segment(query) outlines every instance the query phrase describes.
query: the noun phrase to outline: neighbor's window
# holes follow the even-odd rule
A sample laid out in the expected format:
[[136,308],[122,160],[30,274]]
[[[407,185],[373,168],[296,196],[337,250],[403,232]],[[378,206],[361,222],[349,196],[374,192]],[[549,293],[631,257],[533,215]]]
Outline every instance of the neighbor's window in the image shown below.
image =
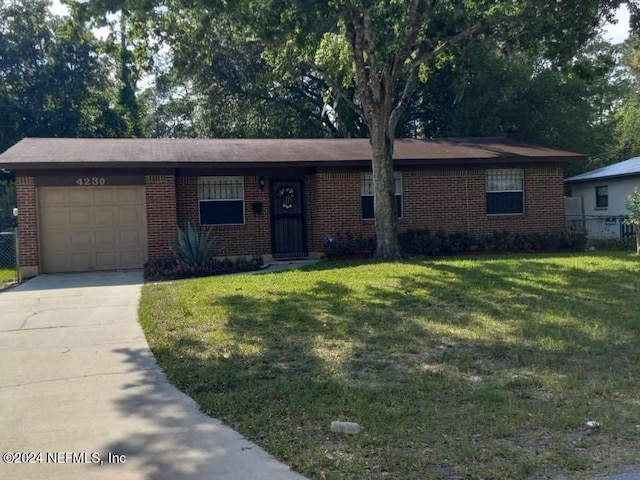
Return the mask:
[[520,214],[524,213],[524,173],[523,169],[495,169],[491,170],[487,170],[486,203],[487,214],[493,215],[502,214]]
[[217,225],[240,224],[244,224],[244,181],[242,176],[202,176],[197,178],[200,222],[201,225]]
[[[362,219],[374,219],[374,198],[373,177],[373,173],[365,173],[361,175],[361,192],[362,214]],[[396,198],[397,214],[398,218],[402,217],[402,172],[394,172]]]
[[608,208],[608,186],[598,186],[595,188],[596,192],[596,208]]

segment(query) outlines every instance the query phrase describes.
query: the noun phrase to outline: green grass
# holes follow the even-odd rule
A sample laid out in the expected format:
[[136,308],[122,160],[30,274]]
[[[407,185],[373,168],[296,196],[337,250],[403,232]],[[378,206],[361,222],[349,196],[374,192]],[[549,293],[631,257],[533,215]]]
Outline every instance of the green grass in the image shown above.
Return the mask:
[[0,268],[0,288],[9,283],[13,282],[16,278],[16,274],[14,269],[6,269]]
[[[387,263],[369,262],[322,263],[304,270],[259,275],[220,277],[144,286],[139,317],[155,355],[171,381],[194,398],[205,413],[216,415],[298,471],[316,479],[372,478],[415,479],[441,478],[497,479],[550,478],[559,473],[578,478],[640,462],[640,266],[640,258],[616,251],[587,254],[498,256]],[[330,421],[338,419],[359,422],[365,430],[355,437],[330,433]],[[597,433],[588,432],[583,424],[592,418],[603,425]]]

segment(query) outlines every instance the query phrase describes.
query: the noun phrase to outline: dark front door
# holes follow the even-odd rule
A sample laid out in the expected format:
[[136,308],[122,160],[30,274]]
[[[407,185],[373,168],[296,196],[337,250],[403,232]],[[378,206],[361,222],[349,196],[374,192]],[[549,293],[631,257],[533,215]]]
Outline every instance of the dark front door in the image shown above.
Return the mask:
[[271,181],[271,210],[272,250],[274,258],[291,258],[308,256],[305,222],[305,207],[303,185],[303,181],[299,180]]

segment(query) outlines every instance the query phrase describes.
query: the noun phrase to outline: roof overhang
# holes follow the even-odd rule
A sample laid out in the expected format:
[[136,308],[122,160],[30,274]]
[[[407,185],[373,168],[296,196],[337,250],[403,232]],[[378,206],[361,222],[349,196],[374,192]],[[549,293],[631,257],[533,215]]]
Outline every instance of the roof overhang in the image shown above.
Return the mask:
[[[161,169],[173,168],[188,169],[196,168],[229,169],[331,167],[368,167],[371,163],[371,148],[368,139],[112,139],[62,138],[26,138],[0,155],[0,167],[12,170],[41,169],[79,169],[130,168]],[[483,138],[421,140],[411,139],[396,139],[394,145],[394,164],[406,166],[496,164],[509,163],[536,163],[559,162],[586,158],[577,153],[537,146],[509,139]]]
[[565,184],[585,183],[590,182],[599,182],[605,180],[620,179],[632,177],[640,177],[640,173],[636,172],[631,172],[631,173],[612,175],[595,177],[587,178],[570,178],[565,180]]
[[[145,169],[149,170],[174,169],[248,169],[315,168],[323,167],[332,168],[367,168],[371,166],[371,160],[325,161],[271,162],[45,162],[17,162],[9,164],[0,163],[0,167],[10,171],[43,170],[112,169]],[[575,160],[575,157],[496,157],[498,158],[424,159],[394,159],[394,165],[409,167],[432,166],[468,166],[494,164],[553,163]]]

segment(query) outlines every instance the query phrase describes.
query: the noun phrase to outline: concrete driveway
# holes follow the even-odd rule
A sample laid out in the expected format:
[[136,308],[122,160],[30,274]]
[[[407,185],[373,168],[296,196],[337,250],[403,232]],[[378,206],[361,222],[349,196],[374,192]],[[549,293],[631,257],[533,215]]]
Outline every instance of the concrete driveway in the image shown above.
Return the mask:
[[[192,400],[168,383],[156,364],[137,320],[137,311],[142,281],[141,271],[39,276],[14,289],[0,293],[0,452],[36,452],[42,454],[21,458],[28,464],[0,463],[0,479],[217,479],[303,479],[261,449],[218,421],[200,413]],[[112,455],[127,456],[124,464],[109,464],[109,451]]]

